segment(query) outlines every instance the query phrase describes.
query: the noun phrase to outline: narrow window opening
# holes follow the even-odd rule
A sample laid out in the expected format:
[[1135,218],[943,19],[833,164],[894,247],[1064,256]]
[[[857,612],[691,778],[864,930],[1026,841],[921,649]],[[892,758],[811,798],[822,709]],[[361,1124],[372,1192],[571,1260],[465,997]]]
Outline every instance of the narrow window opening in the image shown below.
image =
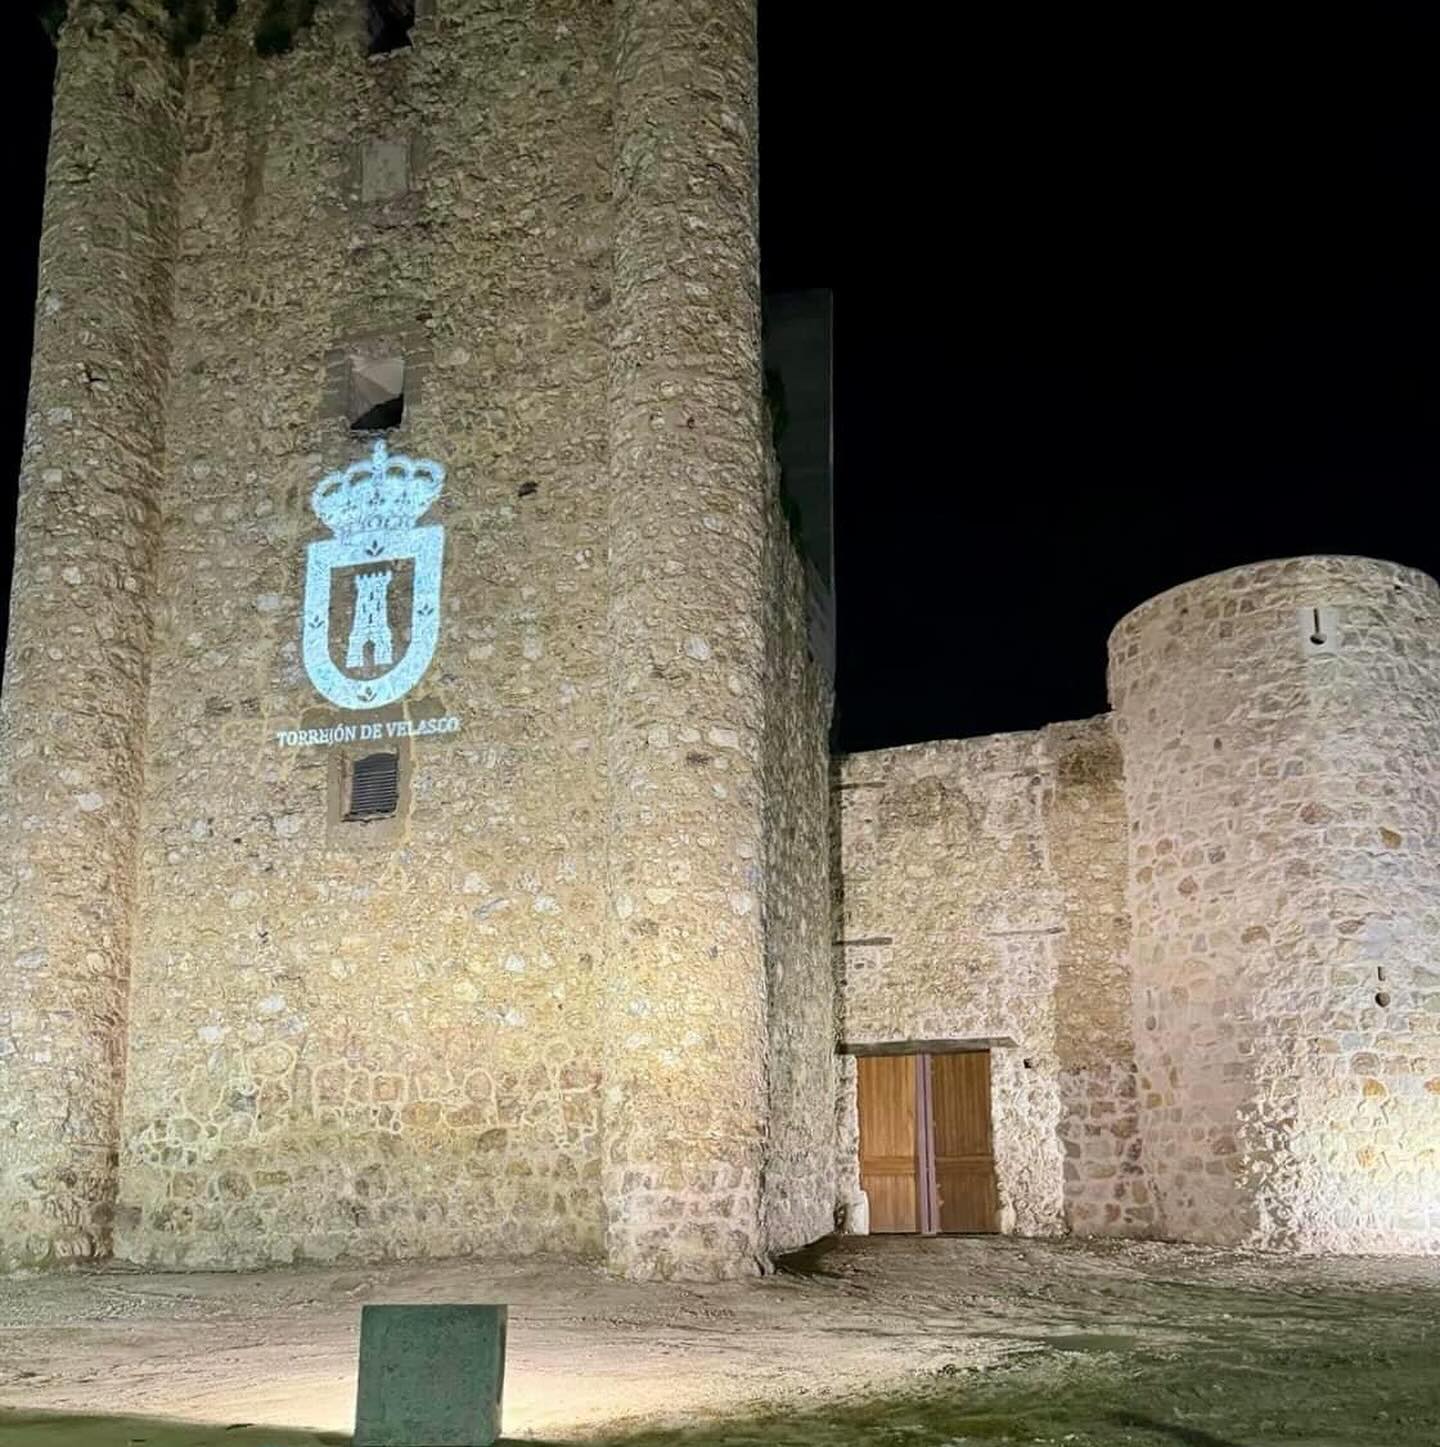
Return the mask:
[[352,431],[385,431],[398,427],[403,420],[405,407],[405,363],[402,357],[371,359],[355,357],[351,359],[351,371],[347,412]]
[[356,760],[349,773],[346,807],[342,818],[347,822],[362,822],[394,816],[397,812],[399,797],[399,757],[397,753],[376,753]]
[[366,0],[366,13],[370,56],[380,55],[411,47],[411,34],[415,21],[415,0]]
[[1296,610],[1296,620],[1302,652],[1306,655],[1332,655],[1338,652],[1342,639],[1341,622],[1339,612],[1334,606],[1320,605],[1307,605]]

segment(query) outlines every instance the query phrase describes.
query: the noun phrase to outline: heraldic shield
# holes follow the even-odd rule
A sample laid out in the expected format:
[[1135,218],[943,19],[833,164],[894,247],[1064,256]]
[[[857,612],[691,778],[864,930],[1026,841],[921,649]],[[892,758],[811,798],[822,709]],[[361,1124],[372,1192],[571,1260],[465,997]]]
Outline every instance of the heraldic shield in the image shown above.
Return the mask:
[[[440,464],[389,454],[383,442],[377,442],[371,458],[325,477],[312,492],[312,507],[334,536],[308,546],[303,620],[303,656],[307,673],[318,691],[333,704],[348,710],[374,709],[396,702],[418,683],[432,660],[438,637],[444,529],[440,524],[417,525],[442,489],[446,472]],[[396,662],[390,614],[390,588],[398,566],[411,565],[411,613],[406,650]],[[352,569],[353,599],[348,637],[339,640],[344,665],[337,663],[332,643],[332,588],[336,571]]]

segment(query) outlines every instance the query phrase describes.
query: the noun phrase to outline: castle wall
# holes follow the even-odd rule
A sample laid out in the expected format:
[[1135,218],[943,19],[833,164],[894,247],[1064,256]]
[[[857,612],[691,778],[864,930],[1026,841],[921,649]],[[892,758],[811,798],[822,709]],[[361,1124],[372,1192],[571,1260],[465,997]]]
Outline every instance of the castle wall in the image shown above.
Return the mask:
[[[778,505],[760,388],[754,0],[591,7],[569,0],[419,8],[412,48],[369,58],[360,6],[321,6],[285,55],[256,55],[257,0],[211,31],[181,70],[167,52],[164,8],[141,1],[117,26],[83,5],[65,26],[6,705],[5,783],[15,884],[0,915],[15,967],[0,975],[0,1052],[13,1057],[0,1098],[4,1263],[108,1251],[143,1263],[192,1266],[543,1249],[598,1255],[635,1276],[744,1274],[829,1228],[834,1205],[834,983],[828,947],[827,684],[806,649],[804,580]],[[390,454],[440,463],[446,484],[417,523],[444,542],[437,608],[428,614],[422,561],[392,557],[402,520],[365,524],[372,551],[333,578],[328,620],[306,566],[343,536],[343,518],[311,509],[319,480],[369,456],[380,426]],[[417,685],[371,711],[325,700],[301,641],[347,625],[363,572],[373,647],[409,650],[438,612],[435,652]],[[354,819],[346,780],[375,751],[397,756],[399,805],[391,818]],[[364,388],[403,363],[403,418],[357,424]]]
[[1126,763],[1140,1104],[1146,1167],[1165,1235],[1199,1241],[1347,1251],[1434,1250],[1440,1242],[1440,1026],[1440,976],[1435,967],[1440,921],[1440,589],[1432,579],[1395,565],[1354,558],[1307,558],[1239,568],[1174,589],[1131,613],[1111,635],[1110,687]]
[[16,546],[0,735],[0,1268],[105,1254],[110,1244],[131,936],[134,925],[136,828],[143,783],[141,749],[164,441],[162,424],[180,150],[178,69],[141,4],[116,21],[92,5],[76,5],[60,46],[43,234],[30,401],[20,480]]
[[[994,1136],[1003,1228],[1026,1234],[1144,1230],[1147,1205],[1140,1183],[1131,1066],[1124,906],[1124,827],[1119,762],[1107,718],[1029,732],[852,754],[838,764],[842,1037],[849,1047],[918,1040],[1001,1041],[992,1052]],[[846,1070],[842,1131],[853,1153],[853,1072]]]
[[776,507],[768,546],[770,595],[766,614],[765,779],[765,914],[768,999],[768,1121],[764,1162],[763,1231],[767,1251],[782,1252],[802,1246],[833,1230],[836,1204],[837,995],[831,931],[829,730],[833,701],[829,681],[810,652],[806,581],[803,562]]
[[761,1205],[768,1091],[764,759],[766,659],[763,620],[767,536],[773,522],[761,405],[756,162],[756,69],[754,0],[623,0],[616,10],[615,277],[610,423],[611,541],[605,1180],[608,1258],[633,1276],[755,1272],[765,1249]]
[[1042,801],[1045,852],[1062,901],[1061,932],[1053,937],[1056,960],[1054,1011],[1061,1106],[1059,1130],[1064,1156],[1066,1225],[1078,1235],[1148,1235],[1154,1219],[1153,1203],[1140,1171],[1144,1144],[1139,1132],[1131,1005],[1130,924],[1126,901],[1126,817],[1120,751],[1109,718],[1051,726],[1043,731],[1054,778]]
[[[604,7],[516,0],[492,6],[443,6],[417,26],[413,50],[368,60],[351,7],[322,6],[290,55],[260,60],[249,46],[253,5],[192,59],[156,627],[121,1171],[119,1253],[132,1260],[192,1266],[312,1258],[548,1249],[598,1253],[601,1243],[598,999],[605,859],[607,307],[611,284],[611,27]],[[424,680],[391,715],[458,717],[459,733],[402,742],[403,807],[394,824],[341,824],[334,808],[338,755],[370,750],[283,747],[277,733],[334,721],[299,659],[305,547],[327,534],[308,504],[319,477],[369,451],[343,415],[348,352],[406,356],[408,401],[391,450],[442,461],[450,475],[431,516],[447,529],[439,645]]]

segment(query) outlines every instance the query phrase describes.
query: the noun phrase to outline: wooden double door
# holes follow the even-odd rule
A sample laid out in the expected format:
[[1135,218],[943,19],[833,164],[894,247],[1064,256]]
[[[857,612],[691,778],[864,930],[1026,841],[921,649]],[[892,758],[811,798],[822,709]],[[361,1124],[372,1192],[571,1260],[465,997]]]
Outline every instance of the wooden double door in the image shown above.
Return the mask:
[[991,1111],[991,1061],[988,1049],[939,1054],[859,1055],[857,1062],[861,1188],[868,1194],[871,1233],[988,1233],[997,1230],[997,1204]]

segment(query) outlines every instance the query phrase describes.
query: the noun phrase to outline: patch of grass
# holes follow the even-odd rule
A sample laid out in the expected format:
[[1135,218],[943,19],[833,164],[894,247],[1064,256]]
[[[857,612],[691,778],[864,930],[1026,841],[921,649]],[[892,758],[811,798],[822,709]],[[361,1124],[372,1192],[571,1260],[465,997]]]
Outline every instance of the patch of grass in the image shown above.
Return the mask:
[[318,1433],[306,1430],[256,1426],[242,1423],[210,1426],[154,1417],[77,1415],[68,1413],[22,1412],[0,1407],[0,1442],[7,1447],[126,1447],[130,1444],[142,1444],[146,1447],[349,1447],[350,1434]]
[[906,1393],[865,1401],[847,1401],[799,1414],[765,1410],[743,1418],[594,1438],[595,1447],[734,1447],[746,1444],[793,1447],[845,1444],[852,1447],[967,1447],[971,1444],[1010,1443],[1025,1447],[1333,1447],[1433,1447],[1440,1442],[1440,1371],[1436,1367],[1437,1332],[1412,1299],[1408,1312],[1350,1315],[1348,1326],[1299,1342],[1276,1335],[1204,1340],[1182,1350],[1081,1354],[1046,1351],[1028,1355],[1021,1364],[984,1371],[944,1371]]

